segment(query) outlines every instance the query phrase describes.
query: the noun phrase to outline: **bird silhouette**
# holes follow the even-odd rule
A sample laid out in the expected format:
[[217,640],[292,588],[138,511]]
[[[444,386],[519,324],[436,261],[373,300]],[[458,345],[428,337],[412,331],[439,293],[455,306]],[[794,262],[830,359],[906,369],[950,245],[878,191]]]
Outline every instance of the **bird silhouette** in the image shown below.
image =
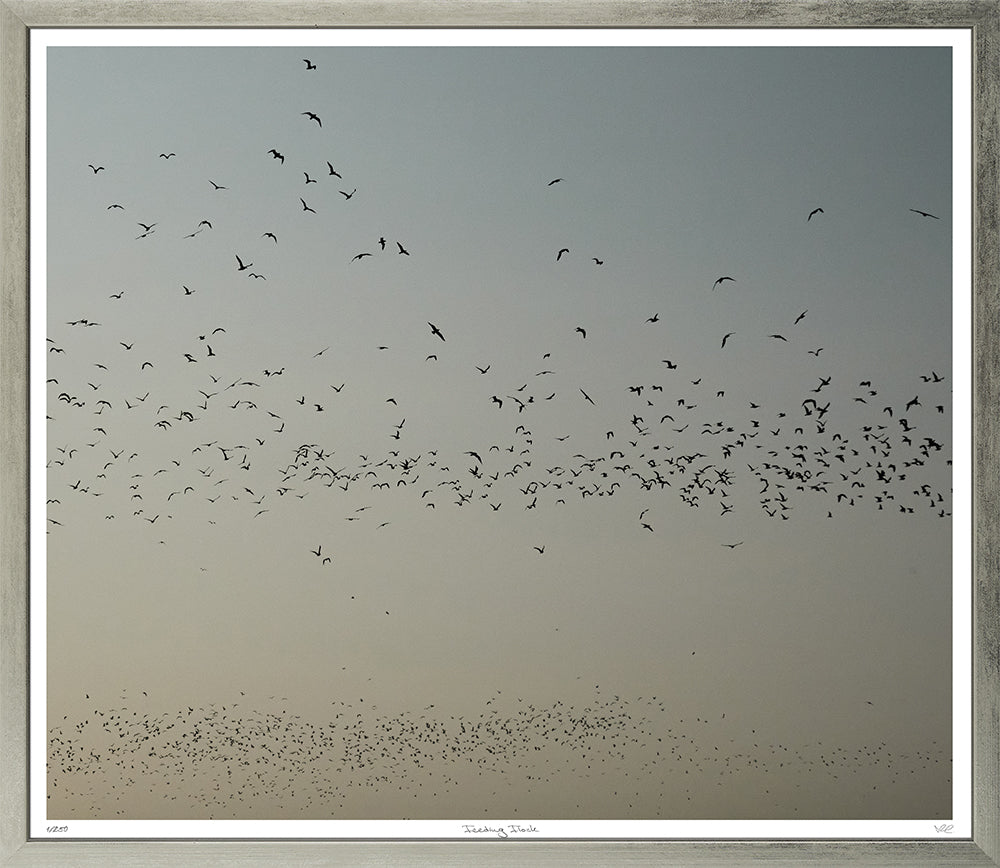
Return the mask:
[[319,126],[322,127],[322,122],[318,115],[309,111],[300,113],[305,116],[312,120],[316,121]]

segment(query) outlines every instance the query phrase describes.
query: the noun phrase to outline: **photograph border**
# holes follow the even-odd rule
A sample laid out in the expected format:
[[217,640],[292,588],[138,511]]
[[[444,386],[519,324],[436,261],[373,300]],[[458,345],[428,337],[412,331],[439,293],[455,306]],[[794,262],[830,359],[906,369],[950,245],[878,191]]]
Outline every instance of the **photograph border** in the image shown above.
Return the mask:
[[[671,0],[640,3],[615,0],[476,0],[416,0],[288,2],[284,0],[103,0],[0,0],[0,505],[0,865],[329,865],[334,864],[449,865],[486,864],[747,865],[770,861],[799,865],[1000,865],[1000,527],[998,502],[1000,375],[997,352],[1000,323],[1000,229],[998,223],[1000,80],[1000,0],[857,0],[853,2],[723,2],[719,0]],[[30,839],[28,832],[29,561],[28,556],[28,378],[29,270],[28,62],[30,30],[43,27],[320,28],[400,27],[407,28],[950,28],[970,30],[972,38],[972,273],[973,277],[972,518],[973,604],[972,837],[953,840],[545,841],[290,840],[217,839],[134,841]]]

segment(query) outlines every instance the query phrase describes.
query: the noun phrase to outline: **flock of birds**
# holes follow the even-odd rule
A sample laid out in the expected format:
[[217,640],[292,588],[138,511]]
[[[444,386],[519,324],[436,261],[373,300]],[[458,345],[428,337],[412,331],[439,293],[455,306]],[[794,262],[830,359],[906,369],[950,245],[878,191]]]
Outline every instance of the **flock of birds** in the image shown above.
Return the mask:
[[[380,530],[407,513],[399,505],[422,511],[478,510],[500,522],[508,514],[618,498],[636,509],[636,534],[656,534],[667,503],[720,516],[718,546],[736,554],[753,539],[731,536],[725,520],[740,508],[775,521],[791,521],[798,510],[829,519],[854,508],[947,519],[951,515],[947,441],[951,395],[943,361],[915,372],[904,393],[871,377],[840,381],[822,366],[832,351],[799,335],[810,310],[795,311],[767,336],[720,330],[718,354],[744,339],[788,345],[787,363],[801,369],[801,393],[775,406],[766,394],[732,394],[725,383],[678,357],[658,358],[614,392],[595,392],[559,354],[540,347],[507,364],[486,357],[461,374],[478,397],[464,411],[494,419],[491,436],[452,450],[427,440],[432,427],[404,392],[357,395],[373,428],[365,453],[345,453],[327,421],[356,386],[326,345],[286,348],[281,365],[239,351],[239,332],[223,302],[209,307],[213,317],[166,352],[129,330],[144,318],[141,293],[127,286],[86,301],[86,317],[50,309],[47,376],[49,437],[47,523],[52,535],[79,521],[131,522],[153,544],[164,541],[164,525],[193,515],[210,524],[236,516],[256,530],[293,503],[305,501],[343,525],[298,552],[299,565],[334,571],[343,530],[360,521]],[[242,816],[265,801],[291,816],[336,814],[353,787],[408,791],[416,817],[428,792],[456,792],[468,775],[486,775],[499,787],[512,776],[538,776],[535,785],[596,777],[623,760],[673,792],[686,774],[714,775],[720,787],[732,776],[793,766],[806,773],[848,778],[878,766],[880,786],[903,784],[916,770],[948,761],[944,752],[895,756],[885,745],[794,748],[755,742],[706,747],[694,731],[702,721],[664,725],[662,702],[615,699],[598,699],[584,710],[562,704],[444,718],[421,714],[370,715],[340,702],[329,722],[309,722],[284,710],[264,713],[229,704],[155,713],[131,702],[49,730],[50,795],[62,816],[108,810],[108,817],[136,817],[133,796],[154,772],[193,816]],[[115,166],[92,162],[96,222],[107,211],[106,231],[129,243],[155,244],[167,232],[186,243],[205,244],[232,215],[225,204],[230,184],[203,179],[220,198],[212,214],[192,213],[177,224],[136,212],[136,204],[105,198],[126,188],[112,183]],[[290,146],[262,141],[260,170],[283,173],[287,215],[316,220],[333,207],[351,208],[366,192],[333,166],[299,165]],[[219,246],[212,255],[238,280],[279,283],[267,251],[288,242],[278,227],[261,226],[236,249]],[[403,360],[406,368],[449,365],[450,333],[459,323],[412,322],[425,343],[419,356]],[[382,256],[416,260],[421,252],[411,243],[374,232],[370,248],[345,254],[344,268],[358,269]],[[317,111],[290,109],[289,129],[321,136],[326,129]],[[194,276],[176,287],[172,304],[180,307],[213,292]],[[581,321],[567,337],[589,347],[601,324]],[[646,801],[621,793],[623,816],[644,816]],[[738,288],[740,278],[725,274],[703,289],[719,294]],[[542,558],[553,550],[550,540],[529,539],[524,548]],[[174,166],[186,158],[167,149],[150,159]],[[828,216],[819,206],[803,218],[814,227]],[[553,258],[562,268],[573,250],[560,246]],[[609,261],[604,253],[586,258],[597,268]],[[657,328],[659,312],[635,327]],[[557,177],[540,188],[572,183]],[[567,423],[586,419],[579,433]],[[307,75],[319,67],[305,59]]]
[[[383,711],[370,705],[331,700],[329,715],[314,720],[292,712],[285,697],[272,696],[251,702],[243,691],[236,701],[162,709],[147,697],[122,694],[123,705],[94,707],[77,720],[63,719],[49,730],[48,815],[62,819],[142,819],[155,816],[190,819],[432,819],[517,817],[555,819],[726,819],[726,792],[744,787],[754,794],[752,817],[822,818],[825,798],[848,804],[862,817],[868,800],[889,791],[904,802],[907,792],[938,776],[951,777],[950,749],[934,742],[923,749],[895,750],[884,741],[868,744],[841,744],[820,740],[796,745],[726,719],[726,715],[677,717],[663,698],[608,695],[596,684],[593,698],[581,706],[557,700],[545,706],[497,692],[476,711],[453,715],[431,704],[418,711]],[[949,816],[949,805],[941,804],[941,817]]]

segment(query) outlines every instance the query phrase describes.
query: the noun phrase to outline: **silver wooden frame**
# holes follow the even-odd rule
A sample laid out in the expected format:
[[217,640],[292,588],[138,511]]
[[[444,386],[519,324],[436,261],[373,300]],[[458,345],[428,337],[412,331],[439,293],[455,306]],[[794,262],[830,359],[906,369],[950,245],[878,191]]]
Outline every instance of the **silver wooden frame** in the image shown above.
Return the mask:
[[[1000,367],[997,354],[1000,323],[998,106],[1000,75],[1000,0],[865,0],[830,2],[819,0],[663,0],[640,3],[621,0],[466,0],[102,0],[0,0],[0,864],[13,866],[208,865],[212,866],[369,864],[490,865],[747,865],[761,863],[967,866],[1000,864],[1000,530],[999,477]],[[782,840],[652,841],[326,841],[224,840],[170,841],[33,840],[28,837],[28,448],[28,36],[32,27],[139,27],[749,27],[944,27],[970,30],[973,38],[973,461],[973,834],[971,839],[921,841]]]

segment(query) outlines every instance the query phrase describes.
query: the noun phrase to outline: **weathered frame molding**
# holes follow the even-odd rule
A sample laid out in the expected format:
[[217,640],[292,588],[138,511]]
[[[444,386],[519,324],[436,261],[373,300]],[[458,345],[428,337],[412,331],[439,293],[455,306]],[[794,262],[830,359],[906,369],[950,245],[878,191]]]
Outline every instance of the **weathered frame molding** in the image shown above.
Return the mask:
[[[1000,864],[1000,530],[998,497],[1000,377],[997,336],[1000,324],[998,109],[1000,105],[1000,0],[770,0],[664,0],[658,3],[615,0],[357,0],[161,0],[0,0],[0,864],[16,866],[209,865],[213,866],[370,864],[445,865],[489,864],[746,865],[761,863],[966,866]],[[28,319],[28,45],[31,28],[125,27],[685,27],[811,28],[914,27],[970,29],[973,39],[973,505],[973,837],[969,840],[929,841],[518,841],[514,842],[178,840],[163,841],[31,840],[28,835]]]

